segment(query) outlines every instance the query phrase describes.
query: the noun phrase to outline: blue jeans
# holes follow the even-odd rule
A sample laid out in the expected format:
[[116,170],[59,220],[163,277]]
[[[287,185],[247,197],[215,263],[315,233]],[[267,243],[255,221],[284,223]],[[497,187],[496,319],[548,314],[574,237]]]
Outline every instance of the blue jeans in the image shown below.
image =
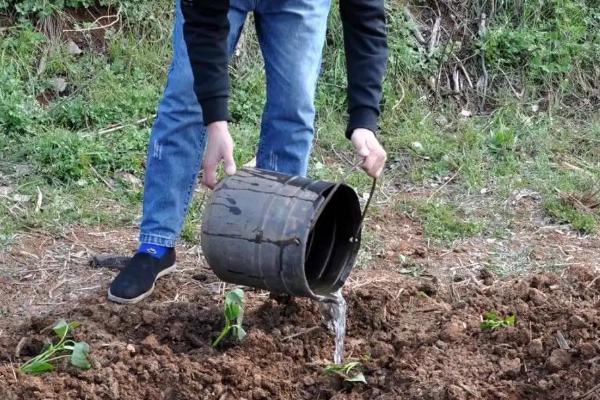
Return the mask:
[[[257,167],[293,175],[305,175],[313,139],[315,114],[314,99],[331,0],[231,0],[229,44],[230,56],[235,49],[248,13],[254,12],[258,37],[265,64],[267,87],[267,97],[262,118],[260,138],[257,155]],[[193,91],[193,77],[183,34],[183,17],[178,0],[173,37],[174,57],[170,68],[166,87],[152,131],[148,152],[140,241],[174,248],[181,231],[194,190],[206,143],[206,130],[202,118],[202,110]]]

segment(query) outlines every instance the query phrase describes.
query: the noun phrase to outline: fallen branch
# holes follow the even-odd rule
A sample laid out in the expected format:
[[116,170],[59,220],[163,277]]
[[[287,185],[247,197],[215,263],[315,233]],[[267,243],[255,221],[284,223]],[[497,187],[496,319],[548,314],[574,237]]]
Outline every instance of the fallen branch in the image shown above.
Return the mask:
[[406,18],[409,22],[409,29],[410,27],[412,33],[415,38],[419,43],[424,44],[427,42],[420,31],[419,26],[415,18],[410,11],[408,7],[405,6],[403,9],[403,12]]
[[[97,30],[107,29],[112,26],[118,23],[121,19],[121,8],[116,15],[110,15],[102,16],[98,18],[92,22],[91,27],[87,28],[73,29],[63,29],[62,32],[85,32]],[[92,26],[100,22],[100,21],[104,19],[110,19],[112,18],[116,18],[115,20],[105,25],[97,26]]]
[[462,164],[457,171],[445,182],[430,195],[427,201],[428,204],[438,192],[442,190],[442,189],[456,178],[459,174],[462,168]]
[[[487,95],[487,89],[489,82],[489,76],[486,65],[485,56],[485,52],[483,49],[481,52],[481,63],[483,74],[482,91],[483,91],[481,100],[480,105],[480,112],[483,112]],[[485,35],[486,29],[486,14],[482,12],[481,16],[478,33],[478,34],[481,39]]]
[[112,125],[97,132],[97,133],[101,135],[115,132],[123,129],[128,126],[137,125],[138,125],[142,124],[155,117],[155,115],[153,115],[138,120],[136,121],[132,124],[128,124],[124,123],[120,124]]
[[433,26],[428,49],[428,54],[430,57],[433,53],[439,42],[440,36],[441,21],[441,17],[437,17],[435,21]]
[[104,177],[102,177],[99,173],[94,167],[90,165],[90,168],[91,170],[94,174],[98,178],[106,185],[108,189],[112,192],[114,191],[114,188],[111,183],[107,181]]
[[283,341],[291,340],[292,339],[307,334],[316,330],[320,328],[319,326],[314,326],[310,328],[308,328],[300,332],[284,337],[282,340]]
[[580,396],[575,399],[576,400],[586,400],[591,399],[592,395],[599,389],[600,389],[600,384],[598,384],[592,388],[587,392]]

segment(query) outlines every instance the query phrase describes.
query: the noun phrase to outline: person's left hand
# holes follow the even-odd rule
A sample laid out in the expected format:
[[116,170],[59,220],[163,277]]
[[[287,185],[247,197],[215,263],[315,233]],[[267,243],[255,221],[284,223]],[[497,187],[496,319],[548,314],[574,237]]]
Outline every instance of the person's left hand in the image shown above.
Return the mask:
[[370,176],[374,178],[379,178],[383,170],[388,155],[377,139],[372,131],[363,128],[359,128],[354,130],[351,136],[351,140],[358,155],[363,158],[362,169]]

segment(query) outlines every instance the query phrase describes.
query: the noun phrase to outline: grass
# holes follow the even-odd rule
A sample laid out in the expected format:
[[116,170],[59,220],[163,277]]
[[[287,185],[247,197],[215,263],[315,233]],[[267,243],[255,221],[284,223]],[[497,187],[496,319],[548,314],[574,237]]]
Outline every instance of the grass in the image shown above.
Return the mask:
[[476,218],[467,216],[465,212],[452,203],[438,200],[426,201],[402,201],[396,207],[398,211],[406,213],[419,220],[422,224],[425,236],[441,243],[447,243],[459,239],[471,237],[482,232],[485,227],[484,223]]
[[[600,57],[598,34],[600,15],[590,0],[552,0],[542,7],[502,3],[490,18],[486,36],[463,38],[444,30],[441,43],[430,52],[414,38],[412,27],[432,25],[432,16],[411,7],[416,21],[409,22],[400,3],[387,2],[390,31],[390,57],[381,122],[381,139],[388,151],[390,163],[381,187],[388,189],[412,185],[425,195],[395,208],[420,220],[426,237],[445,245],[453,241],[479,235],[499,236],[504,229],[495,223],[512,218],[500,208],[488,209],[485,203],[469,206],[480,193],[489,193],[489,201],[497,205],[522,188],[534,190],[543,197],[542,215],[554,223],[567,224],[583,234],[597,233],[599,218],[597,209],[584,207],[563,197],[584,198],[589,189],[598,187],[600,168],[600,119],[592,85],[599,77],[593,61]],[[10,188],[10,194],[0,196],[0,247],[9,244],[16,233],[28,229],[60,230],[72,223],[120,226],[134,223],[141,210],[141,189],[116,178],[125,172],[142,180],[150,128],[165,81],[171,50],[169,36],[173,5],[165,0],[140,4],[127,1],[102,1],[116,9],[121,6],[122,23],[107,31],[104,51],[85,45],[83,55],[70,55],[66,40],[50,39],[39,30],[52,18],[35,25],[31,11],[38,0],[0,1],[0,8],[21,4],[12,28],[0,33],[0,188]],[[346,97],[345,63],[339,14],[334,11],[331,16],[316,103],[318,109],[316,140],[308,175],[320,179],[337,180],[344,176],[353,160],[351,144],[344,138]],[[248,28],[232,66],[232,132],[236,145],[235,159],[239,166],[251,160],[256,150],[265,90],[261,56],[253,30]],[[431,79],[461,70],[457,58],[476,85],[483,56],[491,79],[486,99],[474,88],[454,95],[444,79],[431,88]],[[200,198],[191,205],[182,240],[196,244],[201,216]],[[362,173],[352,173],[346,181],[361,193],[368,191],[370,180]],[[462,20],[476,19],[474,3],[464,2],[454,11]],[[68,20],[68,15],[53,6],[35,13]],[[52,91],[52,79],[64,77],[68,89],[58,95]],[[367,264],[371,255],[362,251],[361,263]],[[42,92],[50,99],[47,105],[38,101]],[[365,236],[366,247],[376,239]],[[117,123],[122,129],[105,132]],[[432,201],[426,199],[439,189]],[[392,189],[392,203],[398,202]],[[90,35],[82,37],[92,44]]]

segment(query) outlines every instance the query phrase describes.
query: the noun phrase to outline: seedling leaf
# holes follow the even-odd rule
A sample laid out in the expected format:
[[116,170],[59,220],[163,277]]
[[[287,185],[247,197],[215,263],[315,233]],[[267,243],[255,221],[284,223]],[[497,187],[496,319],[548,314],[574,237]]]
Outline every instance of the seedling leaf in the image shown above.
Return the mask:
[[71,356],[71,364],[79,368],[83,369],[87,369],[92,368],[88,358],[90,347],[86,342],[78,342],[73,346],[73,350]]
[[54,366],[51,364],[47,362],[36,362],[38,363],[33,363],[26,366],[22,370],[23,372],[35,375],[39,375],[54,370]]
[[67,333],[75,329],[80,326],[80,323],[73,321],[69,323],[68,323],[63,319],[61,319],[54,325],[53,330],[58,337],[61,338],[65,337]]
[[345,381],[350,382],[354,382],[367,383],[366,379],[363,373],[361,372],[352,377],[344,379]]
[[244,293],[242,289],[237,288],[229,292],[226,296],[225,300],[226,304],[236,304],[243,305],[244,303]]
[[237,319],[241,314],[241,309],[239,305],[235,304],[226,304],[226,308],[225,313],[226,317],[231,321],[236,321]]
[[[367,383],[366,379],[363,373],[357,370],[361,367],[360,362],[355,361],[342,364],[331,364],[325,367],[324,372],[329,375],[337,375],[343,378],[344,382],[357,383]],[[356,371],[356,373],[352,374],[353,371]]]
[[69,324],[63,319],[61,319],[54,325],[53,330],[58,337],[61,338],[65,337],[69,329]]
[[243,340],[246,335],[246,333],[244,329],[240,326],[236,326],[234,327],[235,331],[235,334],[238,340],[239,341]]

